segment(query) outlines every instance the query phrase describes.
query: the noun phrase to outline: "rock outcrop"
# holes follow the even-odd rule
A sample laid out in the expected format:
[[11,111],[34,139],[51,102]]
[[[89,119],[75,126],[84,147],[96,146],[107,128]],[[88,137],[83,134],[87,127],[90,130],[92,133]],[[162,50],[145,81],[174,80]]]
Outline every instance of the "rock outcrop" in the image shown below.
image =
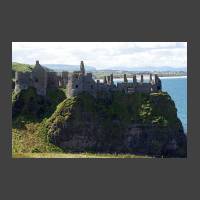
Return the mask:
[[77,151],[111,152],[122,153],[129,153],[151,155],[161,157],[187,157],[187,139],[180,121],[177,116],[177,111],[174,102],[168,94],[163,92],[157,93],[145,94],[141,93],[127,94],[120,92],[114,92],[108,95],[105,93],[98,94],[98,99],[86,93],[83,93],[75,97],[68,98],[58,105],[56,110],[48,120],[46,126],[47,134],[50,142],[66,150]]
[[47,95],[45,96],[37,95],[36,89],[32,87],[31,87],[26,90],[23,90],[18,93],[14,92],[13,91],[12,100],[12,118],[15,119],[19,116],[22,116],[27,119],[27,118],[34,121],[40,121],[44,118],[46,117],[50,117],[55,110],[57,105],[63,101],[66,97],[64,92],[62,90],[54,89],[48,89],[47,91]]

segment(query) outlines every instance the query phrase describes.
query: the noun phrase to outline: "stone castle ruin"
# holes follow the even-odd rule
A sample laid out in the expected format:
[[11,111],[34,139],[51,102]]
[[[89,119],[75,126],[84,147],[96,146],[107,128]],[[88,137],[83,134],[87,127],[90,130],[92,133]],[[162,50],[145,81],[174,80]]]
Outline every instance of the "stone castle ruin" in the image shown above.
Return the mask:
[[113,79],[113,73],[109,76],[105,76],[103,82],[100,82],[100,80],[95,81],[92,76],[92,73],[86,73],[83,61],[81,61],[80,67],[80,71],[75,71],[70,74],[66,71],[60,72],[56,72],[49,69],[39,64],[39,61],[36,61],[36,64],[32,71],[33,72],[15,72],[15,92],[20,92],[21,90],[25,90],[30,87],[34,87],[38,95],[45,96],[47,88],[57,88],[62,87],[66,88],[67,97],[75,96],[82,92],[87,92],[94,96],[99,92],[103,92],[122,91],[126,93],[133,93],[137,92],[142,93],[147,93],[158,92],[162,90],[161,79],[155,74],[153,79],[152,74],[149,74],[149,82],[145,82],[142,74],[140,82],[137,80],[136,75],[133,75],[133,80],[129,83],[125,73],[124,76],[124,81],[115,85]]
[[61,72],[59,73],[51,70],[39,64],[39,61],[36,61],[36,64],[32,71],[33,72],[15,72],[15,92],[20,92],[21,90],[25,90],[29,88],[29,87],[33,87],[35,88],[38,95],[40,95],[45,96],[47,88],[51,88],[66,87],[68,80],[68,73],[67,71]]
[[144,82],[144,78],[142,74],[141,76],[141,80],[142,81],[138,82],[135,74],[133,77],[133,81],[132,82],[128,82],[128,80],[126,76],[126,74],[124,74],[124,81],[121,83],[117,83],[117,85],[114,84],[113,77],[113,73],[109,76],[105,76],[103,82],[100,82],[100,80],[95,81],[92,77],[92,73],[86,73],[83,61],[81,61],[80,67],[80,71],[76,71],[72,73],[68,80],[67,89],[67,96],[69,97],[74,96],[82,92],[87,92],[94,96],[96,96],[97,92],[106,92],[119,91],[123,91],[126,93],[131,93],[138,92],[145,93],[158,92],[162,90],[162,88],[161,81],[157,75],[154,76],[154,81],[151,74],[148,76],[150,77],[149,82]]

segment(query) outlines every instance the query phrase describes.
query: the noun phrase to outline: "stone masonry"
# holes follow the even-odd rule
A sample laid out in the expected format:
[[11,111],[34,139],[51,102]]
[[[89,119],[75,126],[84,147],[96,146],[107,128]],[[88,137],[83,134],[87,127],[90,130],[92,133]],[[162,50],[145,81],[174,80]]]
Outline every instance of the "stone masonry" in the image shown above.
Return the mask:
[[145,93],[158,92],[162,90],[162,86],[161,81],[156,73],[153,78],[152,74],[149,74],[149,81],[145,82],[142,74],[140,81],[137,80],[136,75],[133,75],[133,79],[130,83],[124,73],[124,81],[115,85],[113,79],[113,74],[104,77],[103,82],[100,82],[100,80],[95,81],[92,77],[92,73],[86,73],[85,66],[82,60],[80,66],[80,71],[74,71],[71,75],[67,71],[61,72],[56,72],[49,69],[39,64],[39,61],[36,61],[36,64],[32,71],[33,72],[15,72],[15,92],[20,92],[21,90],[25,90],[30,87],[34,87],[38,95],[45,96],[47,88],[57,88],[59,87],[66,88],[67,97],[74,96],[82,92],[87,92],[94,96],[99,92],[103,92],[122,91],[126,93],[132,93],[136,92]]
[[58,73],[47,68],[39,64],[39,61],[36,61],[36,64],[32,71],[33,72],[15,72],[15,92],[20,92],[21,90],[25,90],[29,88],[29,87],[33,87],[35,88],[38,95],[40,95],[45,96],[47,88],[51,88],[66,87],[66,85],[68,81],[68,72],[65,71],[63,72]]
[[96,93],[102,91],[106,92],[119,91],[123,91],[126,93],[131,93],[138,92],[145,93],[158,92],[162,90],[162,88],[161,81],[157,75],[154,75],[154,79],[153,81],[152,74],[149,75],[149,82],[144,82],[144,78],[142,74],[141,76],[141,80],[142,81],[138,82],[135,74],[133,77],[133,81],[132,82],[128,82],[128,80],[126,76],[126,74],[124,74],[124,81],[121,83],[117,83],[117,85],[114,84],[113,79],[113,73],[109,76],[105,76],[102,83],[98,80],[96,81],[92,78],[92,74],[90,73],[85,73],[85,70],[83,61],[81,61],[80,67],[80,71],[73,72],[71,76],[69,78],[67,86],[67,97],[75,96],[76,95],[82,92],[87,92],[96,97]]

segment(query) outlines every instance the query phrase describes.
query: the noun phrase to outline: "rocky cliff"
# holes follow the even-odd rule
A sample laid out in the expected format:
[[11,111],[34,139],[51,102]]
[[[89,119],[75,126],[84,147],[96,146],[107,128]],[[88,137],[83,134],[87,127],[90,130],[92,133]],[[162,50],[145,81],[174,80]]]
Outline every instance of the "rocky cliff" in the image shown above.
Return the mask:
[[168,94],[163,92],[148,94],[125,94],[120,92],[116,92],[109,95],[105,93],[98,94],[98,98],[94,98],[88,94],[83,93],[76,97],[72,97],[65,100],[58,105],[56,110],[47,121],[45,127],[46,133],[50,142],[60,147],[65,150],[78,151],[111,152],[124,153],[144,154],[156,156],[173,157],[187,157],[187,139],[180,121],[177,116],[177,111],[174,102]]

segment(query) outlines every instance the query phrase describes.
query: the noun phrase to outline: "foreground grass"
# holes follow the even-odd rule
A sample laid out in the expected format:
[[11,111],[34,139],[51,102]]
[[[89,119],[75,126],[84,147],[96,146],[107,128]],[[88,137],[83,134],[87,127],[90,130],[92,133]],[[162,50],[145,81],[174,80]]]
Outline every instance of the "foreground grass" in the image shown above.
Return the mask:
[[151,158],[147,156],[143,156],[128,154],[104,154],[86,153],[13,153],[13,158]]

